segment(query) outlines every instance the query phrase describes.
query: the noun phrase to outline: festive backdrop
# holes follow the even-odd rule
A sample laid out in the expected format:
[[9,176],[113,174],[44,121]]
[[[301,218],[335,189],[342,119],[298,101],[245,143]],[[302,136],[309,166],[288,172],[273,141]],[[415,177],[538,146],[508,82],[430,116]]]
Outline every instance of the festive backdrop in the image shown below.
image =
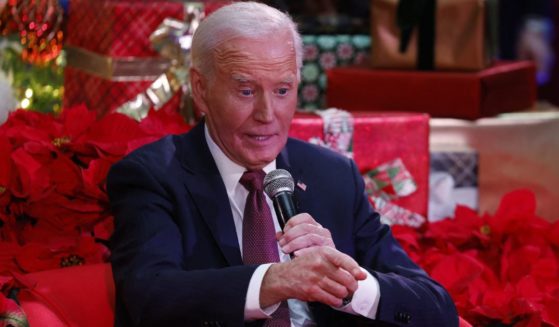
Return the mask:
[[[193,30],[203,17],[220,6],[223,1],[205,1],[205,6],[193,2],[112,0],[92,1],[10,0],[0,2],[0,221],[0,319],[17,326],[26,326],[26,314],[17,303],[18,291],[39,290],[26,276],[107,262],[110,255],[107,243],[114,227],[105,188],[106,175],[110,166],[132,150],[168,134],[184,133],[192,127],[196,116],[186,88],[189,43]],[[370,201],[413,259],[449,290],[462,317],[476,326],[559,326],[559,217],[538,217],[536,196],[529,190],[513,190],[502,198],[495,211],[480,213],[454,202],[448,211],[441,211],[437,222],[428,221],[429,167],[429,118],[420,114],[398,114],[350,113],[338,110],[322,110],[296,117],[290,135],[327,147],[356,159],[362,171]],[[300,89],[300,108],[325,109],[329,84],[326,71],[335,67],[366,63],[372,40],[368,34],[310,34],[303,37],[305,58]],[[342,83],[349,92],[334,99],[346,104],[361,98],[352,96],[352,78]],[[477,166],[469,171],[473,180],[468,186],[477,186]],[[461,75],[459,79],[474,83],[470,76]],[[371,71],[356,71],[362,77],[371,75]],[[379,73],[385,78],[401,74]],[[405,78],[399,81],[413,83],[416,79]],[[454,200],[441,197],[444,205]],[[344,90],[337,86],[330,94]],[[477,165],[477,156],[468,156]]]

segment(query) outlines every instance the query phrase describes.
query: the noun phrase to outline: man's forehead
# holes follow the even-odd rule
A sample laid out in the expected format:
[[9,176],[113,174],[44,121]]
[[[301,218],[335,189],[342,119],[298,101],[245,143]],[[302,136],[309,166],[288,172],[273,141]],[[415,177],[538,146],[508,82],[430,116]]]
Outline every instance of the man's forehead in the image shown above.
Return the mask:
[[[255,81],[255,77],[252,75],[254,74],[233,71],[230,75],[232,80],[241,83],[247,83]],[[285,72],[280,74],[274,77],[277,77],[277,81],[283,83],[294,83],[296,79],[296,77],[294,73],[290,71]]]
[[214,53],[215,59],[217,64],[227,64],[229,63],[239,65],[250,63],[251,64],[265,64],[270,65],[294,62],[296,60],[294,48],[292,46],[288,49],[275,49],[271,50],[267,49],[257,49],[255,46],[253,49],[249,49],[233,46],[222,46],[215,50]]
[[288,70],[292,66],[296,66],[296,60],[295,49],[291,38],[286,34],[282,33],[277,37],[239,38],[235,38],[224,42],[214,49],[213,53],[215,65],[221,70],[232,72],[237,70],[241,71],[246,68],[255,69],[267,69],[275,71],[282,70]]

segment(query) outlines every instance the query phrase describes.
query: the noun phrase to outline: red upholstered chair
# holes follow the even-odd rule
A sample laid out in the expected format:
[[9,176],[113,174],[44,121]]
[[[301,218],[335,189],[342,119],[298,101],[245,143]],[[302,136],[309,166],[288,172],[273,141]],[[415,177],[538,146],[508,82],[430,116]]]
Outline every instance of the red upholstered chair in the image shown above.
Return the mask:
[[36,286],[29,289],[22,289],[18,295],[21,305],[27,316],[30,326],[39,327],[43,326],[54,327],[70,326],[89,327],[95,327],[114,326],[114,286],[111,268],[109,264],[96,264],[91,265],[72,267],[28,274],[23,277]]

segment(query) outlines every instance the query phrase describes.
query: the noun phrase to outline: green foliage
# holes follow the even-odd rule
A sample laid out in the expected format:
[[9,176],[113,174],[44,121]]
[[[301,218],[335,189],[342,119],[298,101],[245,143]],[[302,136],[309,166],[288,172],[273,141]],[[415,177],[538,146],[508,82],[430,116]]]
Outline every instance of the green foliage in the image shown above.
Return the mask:
[[35,65],[25,62],[21,58],[21,47],[17,38],[10,36],[3,37],[5,46],[0,48],[0,68],[4,71],[11,83],[18,105],[29,109],[47,113],[55,113],[59,111],[62,106],[64,54],[59,55],[56,59],[44,65]]

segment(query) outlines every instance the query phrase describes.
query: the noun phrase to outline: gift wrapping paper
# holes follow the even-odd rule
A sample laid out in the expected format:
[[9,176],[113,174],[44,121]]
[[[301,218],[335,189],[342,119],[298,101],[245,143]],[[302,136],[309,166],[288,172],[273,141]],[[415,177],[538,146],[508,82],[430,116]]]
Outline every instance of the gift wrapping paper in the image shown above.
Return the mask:
[[334,67],[352,65],[360,65],[366,63],[370,52],[371,40],[370,35],[302,35],[304,55],[303,60],[303,66],[301,72],[301,82],[299,88],[299,108],[314,109],[325,108],[325,92],[327,84],[326,70],[330,69]]
[[[64,73],[64,84],[65,92],[62,106],[67,107],[83,104],[100,115],[113,111],[146,90],[169,66],[169,61],[160,57],[151,44],[150,35],[167,18],[181,20],[185,18],[185,3],[172,1],[108,0],[97,1],[72,0],[70,4],[66,44],[68,63]],[[177,106],[180,99],[177,95],[164,106]]]
[[430,167],[431,171],[440,171],[447,172],[453,179],[456,187],[478,187],[478,161],[477,152],[470,150],[449,149],[449,150],[441,149],[437,151],[431,151],[430,158]]
[[[417,189],[410,195],[394,199],[393,203],[414,212],[426,216],[428,199],[429,149],[428,145],[429,131],[429,116],[425,114],[411,113],[377,113],[353,112],[353,136],[352,155],[362,174],[366,173],[386,163],[400,158],[417,184]],[[293,119],[290,131],[290,136],[308,141],[314,138],[324,138],[323,121],[320,116],[309,113],[297,113]]]
[[431,128],[430,143],[431,147],[467,147],[478,151],[479,165],[478,185],[479,191],[479,212],[495,212],[503,195],[515,189],[528,189],[536,193],[537,205],[536,212],[538,216],[554,221],[559,219],[559,155],[559,114],[555,112],[543,113],[532,112],[511,114],[502,117],[481,119],[473,122],[469,121],[449,119],[431,119]]
[[430,185],[429,208],[429,221],[436,221],[448,217],[453,217],[456,205],[463,205],[475,210],[479,208],[478,173],[478,153],[476,150],[467,148],[450,148],[438,147],[434,145],[430,150]]
[[71,0],[69,10],[68,22],[66,38],[66,45],[82,48],[98,54],[114,57],[155,57],[159,54],[151,47],[149,36],[165,18],[172,18],[183,21],[185,13],[183,3],[176,1],[169,1],[157,0],[153,1],[131,0]]
[[[153,80],[131,81],[113,81],[96,76],[71,67],[66,67],[64,73],[64,83],[65,91],[63,101],[64,107],[70,107],[81,104],[85,104],[88,109],[96,111],[100,116],[113,111],[124,103],[132,99],[137,95],[143,92],[152,84]],[[180,107],[181,97],[181,93],[177,92],[163,107],[164,110],[176,109]]]
[[493,116],[502,113],[529,109],[534,105],[537,97],[537,89],[535,75],[535,65],[528,61],[513,61],[511,62],[501,62],[480,72],[428,72],[366,69],[357,67],[338,67],[328,71],[328,88],[326,94],[327,106],[342,108],[349,111],[401,111],[422,112],[429,113],[432,117],[474,119]]
[[[377,68],[444,70],[452,71],[481,70],[489,65],[496,53],[495,44],[497,44],[497,2],[493,0],[440,0],[432,4],[432,8],[428,6],[429,1],[408,1],[409,6],[402,6],[403,0],[371,0],[371,35],[374,41],[372,49],[372,64]],[[401,51],[403,37],[406,33],[403,29],[404,25],[411,28],[407,45],[404,52]],[[429,67],[423,67],[418,62],[421,57],[428,57]],[[418,3],[422,3],[425,8],[420,14],[416,9]],[[432,29],[425,27],[426,21],[430,22]],[[420,43],[431,37],[426,46]],[[429,19],[428,10],[432,11]],[[397,25],[402,20],[402,26]]]

